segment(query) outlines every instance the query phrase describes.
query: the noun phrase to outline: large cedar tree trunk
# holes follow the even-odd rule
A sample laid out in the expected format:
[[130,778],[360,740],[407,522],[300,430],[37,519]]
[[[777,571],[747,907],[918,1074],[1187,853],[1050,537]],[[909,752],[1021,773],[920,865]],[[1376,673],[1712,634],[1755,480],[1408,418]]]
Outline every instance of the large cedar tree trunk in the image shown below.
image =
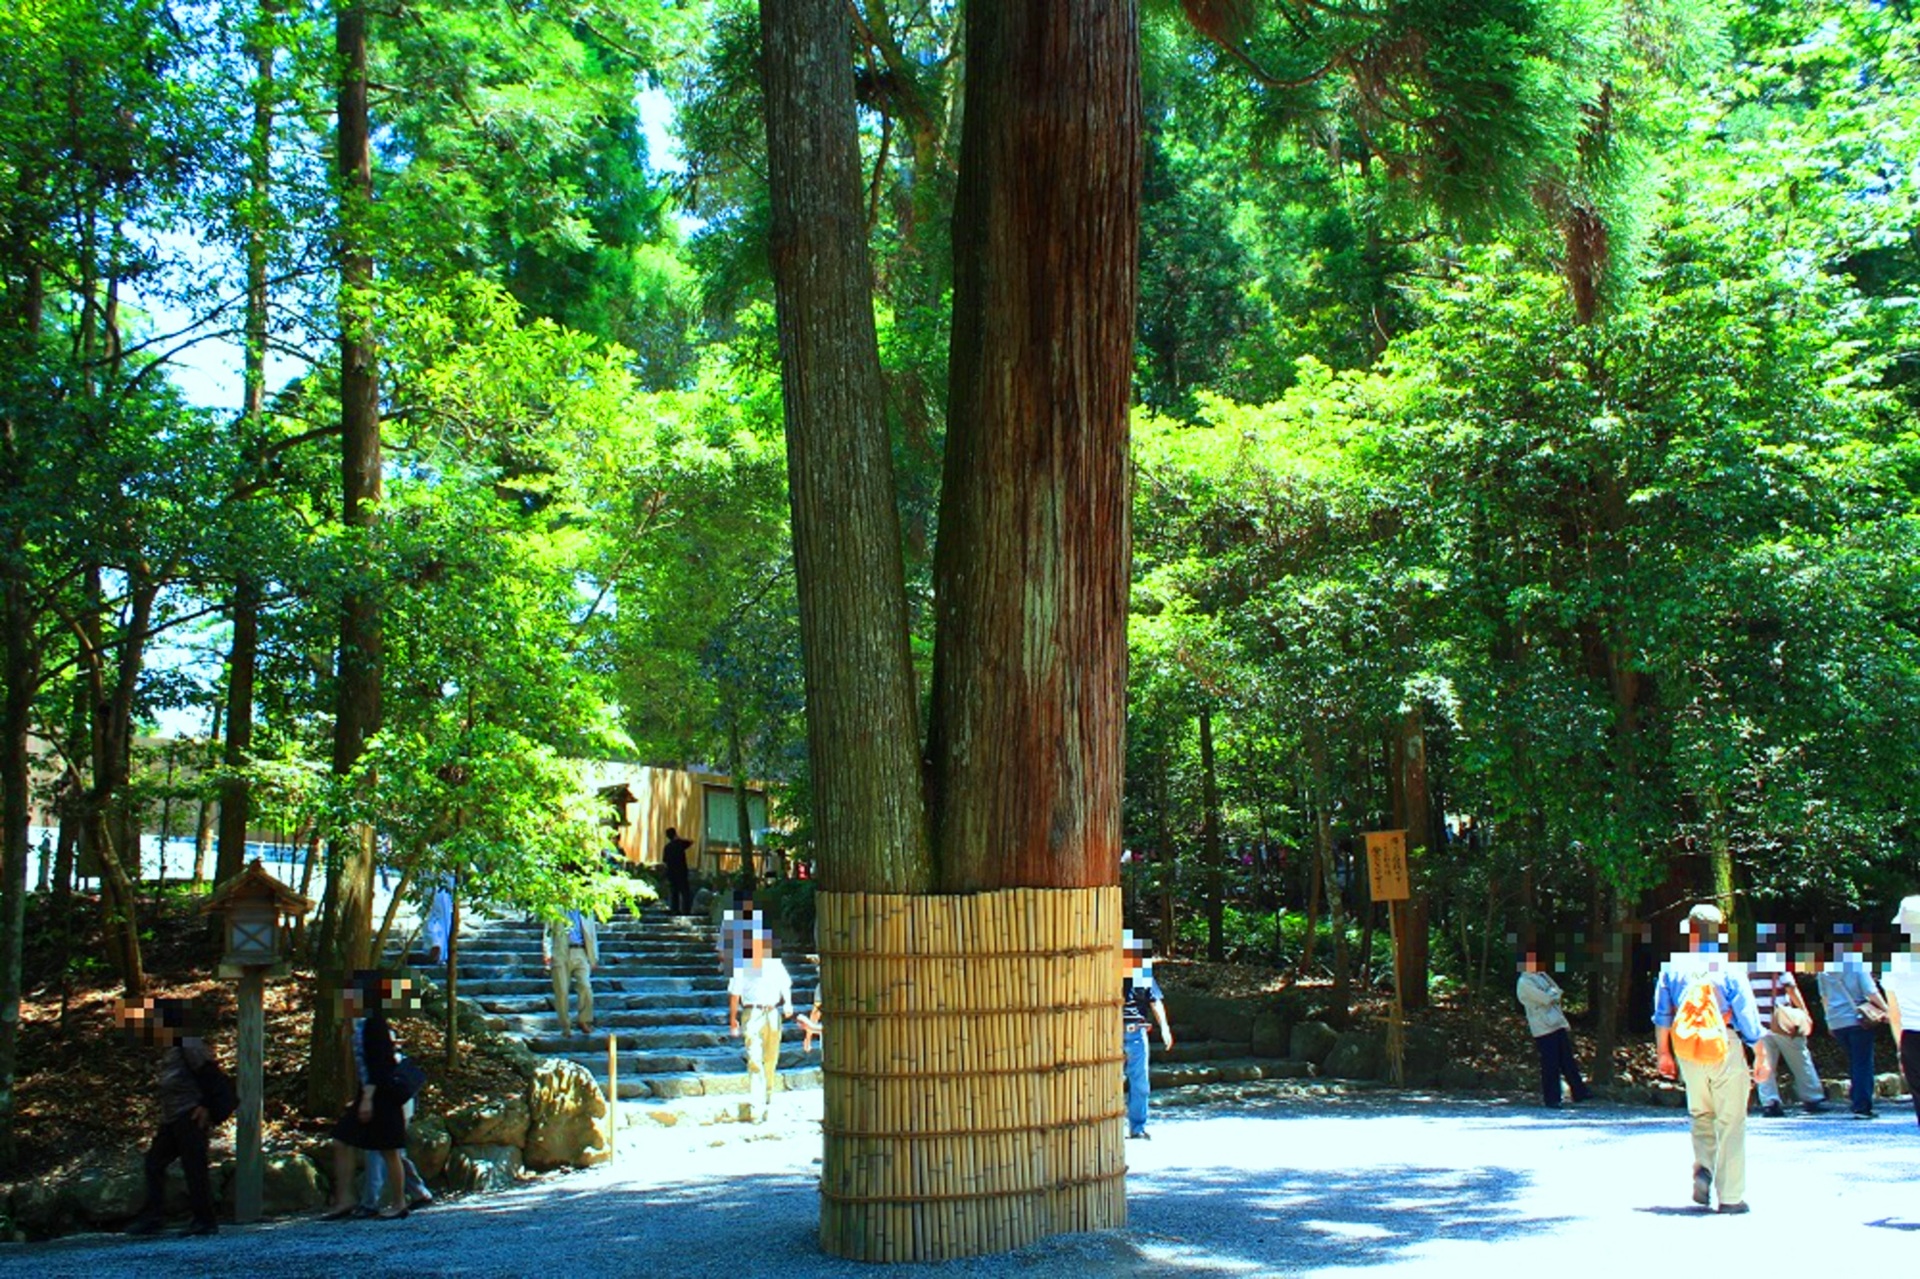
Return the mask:
[[1203,852],[1206,868],[1207,956],[1211,962],[1224,962],[1224,888],[1225,866],[1221,835],[1220,806],[1215,753],[1210,710],[1202,709],[1199,724],[1203,790]]
[[[372,195],[367,57],[367,11],[359,3],[343,4],[336,14],[336,54],[340,74],[337,137],[341,208],[341,388],[343,521],[363,538],[370,538],[382,492],[377,370],[372,328],[373,261],[366,221]],[[323,907],[322,999],[316,1009],[309,1060],[308,1107],[315,1113],[331,1112],[345,1100],[347,1082],[338,1050],[339,1022],[333,994],[349,973],[370,965],[376,832],[361,826],[336,848]],[[370,546],[363,540],[357,549],[359,577],[344,594],[338,664],[333,770],[340,777],[351,773],[380,722],[383,645],[381,606]]]
[[1015,2],[967,6],[964,124],[954,222],[955,266],[950,408],[935,576],[937,624],[933,723],[929,741],[939,882],[948,892],[1015,886],[1086,887],[1117,883],[1120,837],[1129,552],[1129,404],[1137,288],[1141,169],[1139,36],[1133,3]]
[[898,514],[870,289],[872,281],[863,212],[848,10],[837,0],[765,0],[761,7],[771,210],[770,246],[780,347],[816,834],[822,889],[840,892],[924,892],[931,884]]
[[1416,705],[1405,713],[1392,740],[1394,755],[1389,768],[1394,776],[1395,824],[1405,830],[1411,882],[1411,896],[1401,916],[1404,933],[1399,939],[1400,951],[1396,977],[1406,1008],[1419,1010],[1427,1006],[1430,969],[1429,926],[1429,895],[1431,888],[1426,872],[1432,819],[1422,707]]

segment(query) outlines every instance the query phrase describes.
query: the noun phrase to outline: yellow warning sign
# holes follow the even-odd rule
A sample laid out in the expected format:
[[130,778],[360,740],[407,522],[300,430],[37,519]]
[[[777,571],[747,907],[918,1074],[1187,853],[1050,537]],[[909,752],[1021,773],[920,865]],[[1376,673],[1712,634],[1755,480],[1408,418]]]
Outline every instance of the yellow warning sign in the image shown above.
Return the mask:
[[1402,830],[1365,833],[1365,843],[1372,901],[1406,901],[1410,896],[1410,883],[1406,847],[1406,832]]

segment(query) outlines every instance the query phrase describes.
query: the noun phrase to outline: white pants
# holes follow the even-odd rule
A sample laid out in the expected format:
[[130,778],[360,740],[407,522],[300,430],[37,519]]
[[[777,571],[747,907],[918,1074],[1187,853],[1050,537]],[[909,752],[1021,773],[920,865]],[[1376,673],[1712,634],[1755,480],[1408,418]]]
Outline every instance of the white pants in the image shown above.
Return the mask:
[[1757,1045],[1760,1054],[1772,1065],[1772,1076],[1755,1084],[1762,1104],[1772,1104],[1782,1101],[1777,1078],[1783,1066],[1792,1077],[1800,1102],[1810,1102],[1824,1098],[1824,1088],[1810,1051],[1809,1036],[1787,1036],[1768,1031]]

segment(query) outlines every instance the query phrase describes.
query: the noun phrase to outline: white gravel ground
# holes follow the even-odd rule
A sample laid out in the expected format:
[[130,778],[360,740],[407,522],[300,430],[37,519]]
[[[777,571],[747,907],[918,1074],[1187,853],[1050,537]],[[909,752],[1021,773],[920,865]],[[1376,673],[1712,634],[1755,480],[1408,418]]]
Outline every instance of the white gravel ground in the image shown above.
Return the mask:
[[1842,1115],[1749,1121],[1749,1216],[1724,1218],[1691,1208],[1685,1113],[1601,1105],[1551,1114],[1514,1103],[1428,1099],[1408,1093],[1316,1098],[1295,1092],[1201,1107],[1157,1109],[1150,1142],[1130,1142],[1130,1227],[1122,1233],[1059,1238],[1007,1257],[887,1270],[823,1258],[815,1245],[818,1093],[761,1133],[730,1127],[634,1131],[616,1164],[434,1208],[400,1223],[280,1221],[204,1239],[87,1237],[0,1249],[0,1273],[78,1279],[108,1276],[520,1276],[775,1277],[916,1274],[1084,1279],[1097,1276],[1400,1274],[1477,1276],[1767,1273],[1855,1273],[1884,1261],[1910,1273],[1920,1238],[1920,1198],[1912,1181],[1920,1138],[1904,1102],[1869,1124]]

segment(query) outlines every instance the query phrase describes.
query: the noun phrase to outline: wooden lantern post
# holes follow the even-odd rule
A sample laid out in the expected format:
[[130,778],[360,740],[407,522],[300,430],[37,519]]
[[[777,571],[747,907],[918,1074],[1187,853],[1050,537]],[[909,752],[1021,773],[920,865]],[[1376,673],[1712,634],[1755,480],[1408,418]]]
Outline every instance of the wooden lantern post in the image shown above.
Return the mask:
[[273,877],[257,859],[214,891],[201,908],[203,913],[220,913],[227,946],[218,972],[224,978],[238,978],[236,1179],[235,1184],[235,1222],[243,1224],[257,1221],[262,1214],[264,1167],[262,1147],[264,1058],[264,985],[268,976],[284,977],[289,969],[285,957],[289,925],[310,911],[313,903]]
[[1388,1026],[1387,1049],[1391,1081],[1397,1084],[1404,1082],[1404,1005],[1403,998],[1405,930],[1402,925],[1401,907],[1410,897],[1410,879],[1408,867],[1405,830],[1367,832],[1365,839],[1371,900],[1375,902],[1387,902],[1394,959],[1394,999]]

